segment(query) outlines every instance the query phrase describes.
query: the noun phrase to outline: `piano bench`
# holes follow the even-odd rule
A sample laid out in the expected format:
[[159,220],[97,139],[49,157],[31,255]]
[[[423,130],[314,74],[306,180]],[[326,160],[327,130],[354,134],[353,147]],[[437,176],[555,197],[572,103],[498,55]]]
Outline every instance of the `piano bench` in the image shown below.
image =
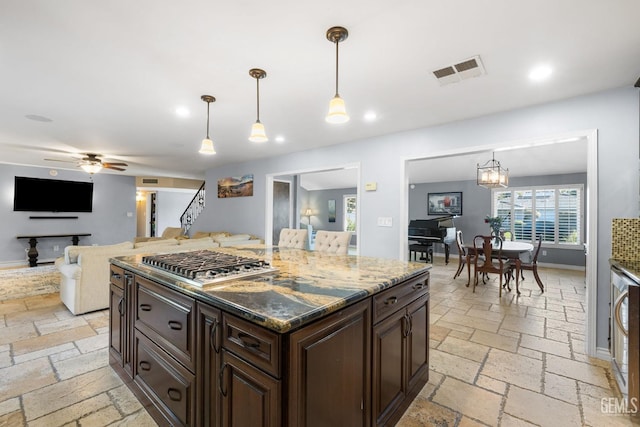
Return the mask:
[[421,253],[421,258],[420,256],[419,261],[424,260],[427,262],[433,263],[433,248],[432,244],[410,244],[409,247],[409,260],[416,260],[416,253]]

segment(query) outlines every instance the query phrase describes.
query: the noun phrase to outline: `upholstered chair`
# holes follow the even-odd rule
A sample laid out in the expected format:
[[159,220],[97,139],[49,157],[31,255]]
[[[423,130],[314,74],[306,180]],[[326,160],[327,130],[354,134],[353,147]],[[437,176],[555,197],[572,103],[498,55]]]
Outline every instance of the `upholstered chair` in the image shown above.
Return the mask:
[[280,233],[279,238],[278,247],[284,248],[288,248],[305,249],[307,242],[307,237],[308,231],[305,229],[295,229],[283,228]]
[[337,232],[322,230],[318,230],[316,233],[314,250],[320,252],[340,254],[347,254],[352,232],[348,231],[344,232]]

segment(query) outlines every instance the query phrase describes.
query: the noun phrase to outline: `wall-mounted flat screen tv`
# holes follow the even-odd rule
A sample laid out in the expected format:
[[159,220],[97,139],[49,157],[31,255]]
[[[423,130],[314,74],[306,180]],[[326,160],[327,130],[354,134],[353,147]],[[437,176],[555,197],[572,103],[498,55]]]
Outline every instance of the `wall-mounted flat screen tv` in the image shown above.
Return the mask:
[[14,211],[59,212],[92,212],[93,192],[93,182],[88,182],[70,181],[23,177],[16,176],[14,188]]

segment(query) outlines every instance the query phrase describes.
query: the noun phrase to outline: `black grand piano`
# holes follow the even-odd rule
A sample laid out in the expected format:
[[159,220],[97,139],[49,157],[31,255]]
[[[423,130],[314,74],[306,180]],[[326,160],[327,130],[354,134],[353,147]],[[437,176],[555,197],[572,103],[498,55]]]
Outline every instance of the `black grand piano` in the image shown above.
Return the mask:
[[433,263],[433,251],[432,247],[434,243],[444,244],[445,254],[445,263],[448,264],[450,250],[449,245],[455,242],[456,238],[456,230],[454,222],[454,216],[436,217],[438,218],[410,220],[408,231],[409,249],[409,259],[412,252],[427,254],[427,255]]

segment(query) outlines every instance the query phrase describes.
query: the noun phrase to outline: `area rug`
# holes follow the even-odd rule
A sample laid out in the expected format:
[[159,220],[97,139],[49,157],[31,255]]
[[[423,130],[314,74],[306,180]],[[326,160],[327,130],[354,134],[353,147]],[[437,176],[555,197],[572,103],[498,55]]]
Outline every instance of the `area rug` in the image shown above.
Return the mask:
[[60,277],[60,273],[54,265],[24,268],[4,270],[0,270],[0,301],[27,297],[37,295],[54,293],[59,292]]

